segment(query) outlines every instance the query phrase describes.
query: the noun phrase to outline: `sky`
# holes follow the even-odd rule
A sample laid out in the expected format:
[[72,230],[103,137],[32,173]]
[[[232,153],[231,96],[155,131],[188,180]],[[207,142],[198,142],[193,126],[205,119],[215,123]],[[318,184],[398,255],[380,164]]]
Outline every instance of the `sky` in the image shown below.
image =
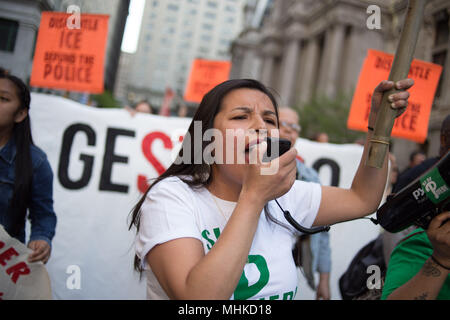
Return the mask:
[[122,44],[121,50],[128,53],[136,53],[137,47],[139,36],[142,19],[144,9],[145,5],[145,0],[131,0],[130,3],[129,13],[126,24]]

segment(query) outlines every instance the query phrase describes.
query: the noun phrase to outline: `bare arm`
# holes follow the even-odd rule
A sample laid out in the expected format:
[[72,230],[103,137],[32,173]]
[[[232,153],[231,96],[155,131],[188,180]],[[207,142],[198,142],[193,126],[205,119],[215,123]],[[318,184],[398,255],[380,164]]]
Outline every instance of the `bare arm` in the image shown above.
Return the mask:
[[444,269],[437,264],[430,258],[428,258],[418,274],[417,274],[409,281],[397,289],[388,296],[388,300],[434,300],[438,296],[439,292],[447,277],[448,271]]
[[326,300],[330,300],[330,290],[329,279],[330,274],[328,273],[320,273],[319,278],[319,283],[316,290],[316,300],[320,300],[321,299]]
[[218,240],[205,256],[203,246],[199,240],[191,238],[183,238],[170,241],[157,246],[151,250],[147,256],[147,260],[162,287],[171,299],[229,299],[233,293],[241,276],[255,234],[260,213],[264,205],[260,200],[250,198],[246,194],[242,194],[245,200],[239,201],[231,217]]
[[[313,225],[321,225],[330,224],[362,217],[371,213],[377,209],[382,197],[385,188],[388,168],[387,155],[382,168],[380,169],[370,167],[365,165],[365,159],[367,158],[369,141],[373,134],[369,129],[367,135],[361,160],[350,189],[345,189],[326,186],[322,186],[322,199],[317,217]],[[376,120],[377,112],[380,105],[383,92],[393,88],[393,82],[383,81],[378,85],[373,94],[371,112],[369,118],[369,126],[374,128]],[[409,93],[406,91],[402,91],[393,95],[393,107],[399,110],[399,115],[405,110]],[[397,82],[397,88],[404,90],[410,88],[413,84],[411,78]]]

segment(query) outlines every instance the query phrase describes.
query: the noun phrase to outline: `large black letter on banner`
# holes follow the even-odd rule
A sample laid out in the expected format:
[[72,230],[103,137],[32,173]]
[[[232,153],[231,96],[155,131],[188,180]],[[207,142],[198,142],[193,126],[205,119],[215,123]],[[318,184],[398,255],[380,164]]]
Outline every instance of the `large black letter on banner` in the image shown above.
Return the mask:
[[324,165],[326,165],[330,166],[332,175],[331,178],[331,186],[337,186],[339,185],[340,175],[340,169],[338,164],[334,160],[326,158],[320,158],[320,159],[316,161],[313,165],[313,167],[318,173],[320,168]]
[[85,133],[87,137],[87,144],[90,146],[94,146],[96,142],[96,136],[94,130],[89,125],[77,123],[68,127],[64,132],[58,170],[58,177],[62,186],[68,189],[73,190],[80,189],[87,186],[91,177],[93,168],[94,157],[83,154],[80,154],[79,160],[85,163],[82,175],[80,179],[76,181],[70,180],[68,173],[70,154],[75,134],[81,131]]
[[122,136],[135,137],[135,132],[128,130],[112,128],[108,128],[106,141],[105,150],[103,161],[103,166],[101,174],[99,190],[104,191],[112,191],[124,193],[127,193],[129,187],[126,185],[115,184],[111,182],[111,178],[112,168],[114,163],[128,163],[128,158],[120,156],[114,154],[115,144],[117,136],[122,135]]

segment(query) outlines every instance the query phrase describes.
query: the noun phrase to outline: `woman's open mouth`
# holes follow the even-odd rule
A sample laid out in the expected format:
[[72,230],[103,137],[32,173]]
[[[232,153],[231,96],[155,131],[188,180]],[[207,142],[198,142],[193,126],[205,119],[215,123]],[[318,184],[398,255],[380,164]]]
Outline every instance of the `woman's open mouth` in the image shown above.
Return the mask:
[[[244,151],[245,153],[245,162],[246,164],[250,163],[250,151],[258,147],[258,145],[264,141],[265,141],[265,139],[259,138],[257,139],[255,139],[246,144]],[[256,163],[256,159],[252,159],[252,163]]]

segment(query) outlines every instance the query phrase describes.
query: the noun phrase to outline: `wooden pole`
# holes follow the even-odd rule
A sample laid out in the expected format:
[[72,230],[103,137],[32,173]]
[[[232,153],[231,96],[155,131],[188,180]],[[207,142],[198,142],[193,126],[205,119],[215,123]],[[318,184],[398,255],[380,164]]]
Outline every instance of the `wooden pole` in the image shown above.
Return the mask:
[[[410,0],[408,6],[407,13],[401,35],[394,58],[388,80],[395,82],[407,78],[415,49],[423,18],[426,0]],[[391,133],[397,113],[397,111],[392,109],[388,100],[389,95],[399,92],[395,88],[388,91],[384,92],[381,104],[375,126],[373,136],[369,142],[369,148],[368,157],[366,160],[366,165],[376,168],[382,168],[388,150]]]

